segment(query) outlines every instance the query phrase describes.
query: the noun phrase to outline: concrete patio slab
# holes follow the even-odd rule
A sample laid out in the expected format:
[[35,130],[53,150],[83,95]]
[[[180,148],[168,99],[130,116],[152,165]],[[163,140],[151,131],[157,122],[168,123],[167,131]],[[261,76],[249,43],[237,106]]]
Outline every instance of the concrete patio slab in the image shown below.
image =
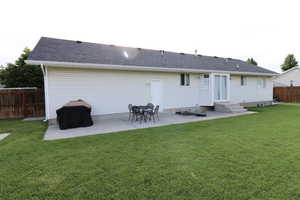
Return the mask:
[[9,133],[1,133],[0,136],[0,142],[2,140],[9,135],[11,134]]
[[103,134],[122,131],[154,127],[169,125],[174,124],[179,124],[198,121],[208,120],[231,117],[235,116],[251,114],[256,113],[254,112],[232,113],[223,113],[212,111],[207,111],[207,117],[187,116],[178,115],[169,113],[160,113],[160,120],[155,122],[150,121],[145,123],[145,122],[140,123],[135,121],[134,122],[128,121],[128,118],[123,116],[119,118],[109,119],[95,120],[94,125],[90,127],[78,128],[63,130],[59,129],[58,125],[49,125],[49,126],[44,136],[44,140],[52,140],[70,138],[99,134]]

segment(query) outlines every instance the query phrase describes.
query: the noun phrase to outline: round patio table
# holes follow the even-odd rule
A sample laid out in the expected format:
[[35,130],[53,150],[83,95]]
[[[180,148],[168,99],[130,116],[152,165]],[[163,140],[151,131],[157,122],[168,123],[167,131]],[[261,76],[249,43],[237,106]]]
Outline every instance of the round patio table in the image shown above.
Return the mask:
[[146,123],[147,119],[146,114],[153,111],[153,108],[152,110],[151,106],[140,105],[138,106],[132,106],[132,108],[133,110],[138,109],[139,109],[139,113],[140,113],[142,117],[140,120],[142,120],[142,118],[143,118]]

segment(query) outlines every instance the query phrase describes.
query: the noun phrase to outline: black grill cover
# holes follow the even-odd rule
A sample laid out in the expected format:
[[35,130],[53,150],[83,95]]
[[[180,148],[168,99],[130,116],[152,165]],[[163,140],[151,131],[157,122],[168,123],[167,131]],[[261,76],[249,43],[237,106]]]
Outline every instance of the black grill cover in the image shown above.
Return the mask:
[[64,129],[82,127],[86,127],[94,125],[91,117],[91,108],[87,108],[86,106],[65,106],[61,108],[57,110],[56,109],[57,116],[57,120],[59,124],[59,128],[63,130]]

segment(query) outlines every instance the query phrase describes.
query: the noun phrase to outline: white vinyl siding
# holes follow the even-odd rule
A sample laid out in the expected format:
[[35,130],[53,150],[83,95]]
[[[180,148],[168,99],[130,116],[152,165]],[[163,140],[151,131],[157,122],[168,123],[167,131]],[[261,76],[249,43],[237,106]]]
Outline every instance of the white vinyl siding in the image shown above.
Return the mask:
[[[163,87],[163,105],[165,109],[195,106],[199,104],[200,94],[200,83],[199,74],[190,74],[190,81],[194,83],[188,87],[183,87],[178,84],[180,73],[152,72],[140,72],[130,71],[108,70],[86,69],[48,67],[49,91],[49,102],[50,118],[56,118],[56,109],[57,109],[70,100],[83,99],[92,105],[92,114],[97,115],[117,113],[128,112],[128,104],[144,105],[151,101],[150,83],[154,80],[161,80]],[[208,95],[201,98],[210,98]]]
[[[203,79],[203,74],[193,73],[189,73],[190,87],[183,87],[178,83],[180,78],[180,73],[172,72],[149,72],[127,71],[115,70],[93,69],[65,68],[59,67],[47,67],[47,87],[49,118],[52,119],[56,118],[56,110],[66,103],[71,100],[82,99],[92,105],[92,115],[98,115],[128,112],[128,104],[144,105],[151,101],[151,82],[157,80],[161,81],[163,89],[162,90],[163,105],[164,109],[191,107],[200,105],[205,106],[211,106],[213,101],[213,91],[214,91],[212,78],[207,79]],[[247,77],[247,86],[240,87],[240,76],[236,76],[232,75],[228,83],[229,93],[227,93],[229,102],[251,102],[272,100],[272,89],[271,78],[266,78],[266,88],[257,88],[257,79],[262,77],[251,76]],[[210,73],[208,77],[213,77]]]
[[[243,86],[241,86],[241,80],[240,76],[233,76],[232,74],[231,78],[230,95],[230,100],[231,102],[240,103],[247,102],[268,101],[272,101],[273,97],[273,92],[272,81],[271,77],[267,78],[269,77],[264,78],[257,76],[247,76],[247,85]],[[262,79],[265,79],[265,88],[261,87],[258,87],[258,83],[260,79],[261,81],[263,86],[263,82]]]
[[291,82],[293,85],[294,86],[300,86],[300,71],[298,67],[294,69],[284,73],[274,78],[274,86],[291,86]]

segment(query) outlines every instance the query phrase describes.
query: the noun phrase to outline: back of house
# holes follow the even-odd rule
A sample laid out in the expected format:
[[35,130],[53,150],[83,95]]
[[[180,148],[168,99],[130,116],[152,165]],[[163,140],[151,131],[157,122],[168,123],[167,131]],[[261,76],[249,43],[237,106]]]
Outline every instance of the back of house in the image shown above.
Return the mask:
[[206,56],[195,54],[178,53],[160,50],[153,50],[138,48],[133,48],[76,41],[48,38],[42,37],[28,58],[27,63],[41,66],[44,74],[46,107],[46,119],[56,119],[56,110],[70,100],[82,99],[92,105],[92,115],[110,115],[128,112],[128,104],[144,105],[150,102],[160,106],[160,111],[174,111],[178,109],[205,106],[213,106],[217,103],[236,103],[244,105],[255,105],[259,103],[271,104],[273,96],[272,78],[276,73],[267,69],[253,65],[237,59]]

